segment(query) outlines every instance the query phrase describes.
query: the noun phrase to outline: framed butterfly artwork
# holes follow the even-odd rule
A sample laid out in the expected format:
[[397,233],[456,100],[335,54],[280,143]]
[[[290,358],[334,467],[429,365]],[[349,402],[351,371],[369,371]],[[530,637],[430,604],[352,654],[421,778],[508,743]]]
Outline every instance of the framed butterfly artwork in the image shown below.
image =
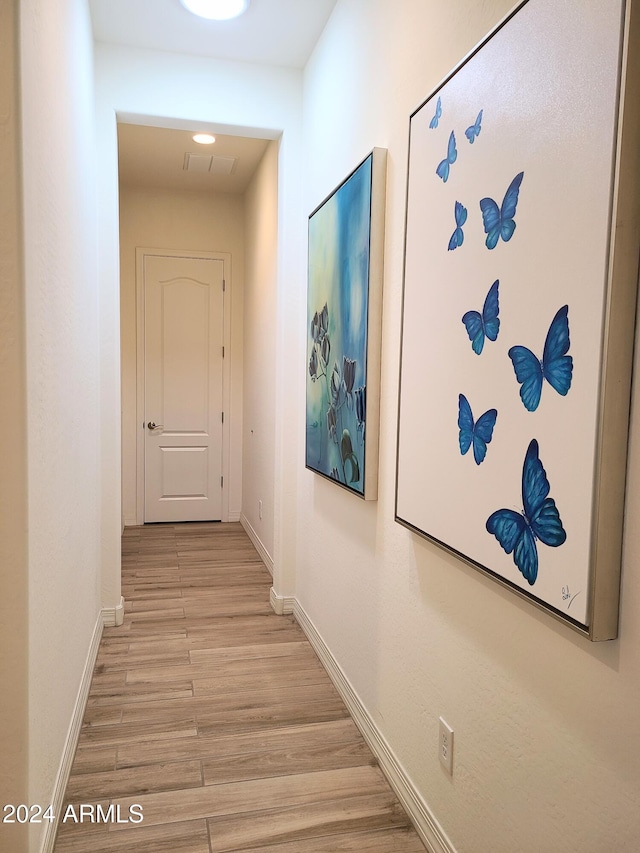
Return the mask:
[[448,75],[410,117],[396,477],[396,520],[594,641],[617,637],[629,410],[640,237],[640,56],[627,46],[640,43],[640,0],[591,0],[587,16],[581,0],[524,0]]

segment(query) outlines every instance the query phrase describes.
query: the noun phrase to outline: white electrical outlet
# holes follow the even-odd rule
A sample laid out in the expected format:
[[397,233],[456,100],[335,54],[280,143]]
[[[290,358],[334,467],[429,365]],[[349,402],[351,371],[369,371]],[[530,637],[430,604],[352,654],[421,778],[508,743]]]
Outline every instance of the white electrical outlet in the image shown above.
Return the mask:
[[262,519],[263,515],[262,500],[259,500],[258,503],[259,515],[259,519]]
[[441,763],[450,775],[452,775],[453,767],[453,744],[454,734],[453,730],[441,716],[439,719],[439,758]]

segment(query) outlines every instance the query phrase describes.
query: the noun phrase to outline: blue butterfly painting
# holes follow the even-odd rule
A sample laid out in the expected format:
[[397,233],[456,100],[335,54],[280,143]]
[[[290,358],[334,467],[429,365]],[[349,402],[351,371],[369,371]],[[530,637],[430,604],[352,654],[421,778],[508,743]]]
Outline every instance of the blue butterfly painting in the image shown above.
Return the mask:
[[487,235],[485,244],[490,251],[495,248],[501,237],[504,242],[510,241],[516,228],[514,218],[518,201],[520,187],[525,172],[520,172],[512,181],[507,190],[500,208],[492,198],[484,198],[479,201],[482,214],[484,230]]
[[438,96],[435,113],[429,124],[429,129],[434,129],[438,127],[439,120],[442,114],[441,102],[441,98]]
[[495,341],[498,336],[500,324],[499,316],[499,280],[496,280],[490,288],[483,305],[482,313],[474,310],[466,312],[463,316],[462,320],[472,344],[472,348],[475,353],[481,355],[486,337],[489,341]]
[[571,386],[573,366],[573,358],[567,354],[570,344],[568,317],[568,306],[566,305],[558,310],[551,323],[544,345],[543,356],[541,361],[525,346],[514,346],[509,349],[508,354],[512,361],[517,380],[521,384],[520,396],[526,409],[531,412],[536,410],[540,402],[544,378],[561,396],[566,396]]
[[448,246],[449,251],[453,250],[462,245],[465,237],[461,227],[465,224],[467,217],[467,209],[459,202],[455,200],[454,216],[455,214],[456,227],[449,241]]
[[487,450],[487,446],[491,441],[497,417],[497,412],[495,408],[487,411],[474,422],[471,408],[467,399],[463,394],[459,394],[459,407],[458,420],[460,453],[465,456],[472,444],[475,462],[478,466],[484,461]]
[[475,140],[479,135],[481,131],[481,124],[483,111],[481,108],[474,123],[465,130],[465,134],[470,144],[473,144]]
[[490,515],[486,523],[486,530],[494,535],[505,552],[513,555],[514,563],[531,586],[536,582],[538,571],[538,555],[536,539],[551,547],[558,547],[565,542],[566,536],[555,501],[548,497],[550,486],[545,470],[539,458],[539,449],[537,440],[533,439],[529,444],[525,457],[522,476],[522,498],[524,510],[521,514],[510,509],[500,509]]
[[449,179],[450,166],[457,160],[457,151],[454,131],[452,131],[449,137],[447,154],[446,158],[439,163],[436,169],[436,174],[445,182]]

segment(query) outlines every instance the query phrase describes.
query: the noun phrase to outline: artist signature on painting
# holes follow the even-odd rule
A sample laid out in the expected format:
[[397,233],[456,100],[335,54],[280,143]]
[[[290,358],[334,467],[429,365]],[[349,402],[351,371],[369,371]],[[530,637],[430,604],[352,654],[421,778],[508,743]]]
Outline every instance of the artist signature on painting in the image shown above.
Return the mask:
[[568,585],[562,587],[562,597],[563,601],[568,601],[567,609],[569,609],[574,599],[579,595],[581,591],[575,592],[577,593],[572,594]]

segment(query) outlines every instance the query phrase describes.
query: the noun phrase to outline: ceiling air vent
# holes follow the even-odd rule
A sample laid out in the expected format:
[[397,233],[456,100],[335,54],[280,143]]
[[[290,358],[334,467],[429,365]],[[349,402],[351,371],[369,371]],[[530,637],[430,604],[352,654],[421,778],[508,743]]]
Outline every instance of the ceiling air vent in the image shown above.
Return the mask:
[[237,158],[222,156],[197,154],[186,152],[184,157],[183,170],[190,172],[196,172],[203,173],[208,172],[218,175],[229,175],[233,173]]
[[211,173],[219,175],[230,175],[234,170],[237,158],[225,156],[219,156],[213,155],[210,171]]
[[212,155],[207,155],[195,154],[187,152],[184,157],[183,170],[193,172],[197,172],[201,173],[205,172],[209,172],[211,165]]

